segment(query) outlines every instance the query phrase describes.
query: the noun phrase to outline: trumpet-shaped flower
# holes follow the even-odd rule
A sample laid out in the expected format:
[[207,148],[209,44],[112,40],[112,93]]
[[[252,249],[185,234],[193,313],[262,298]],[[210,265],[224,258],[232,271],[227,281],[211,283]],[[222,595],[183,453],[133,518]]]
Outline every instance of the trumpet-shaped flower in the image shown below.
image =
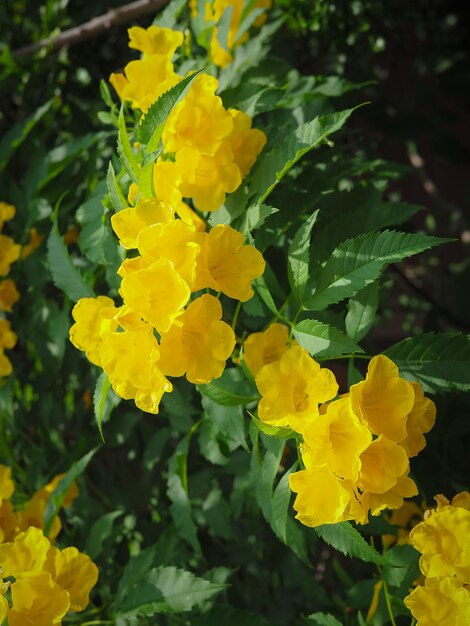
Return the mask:
[[419,586],[410,593],[404,600],[405,605],[409,608],[413,616],[417,621],[417,626],[467,626],[470,622],[470,590],[464,587],[460,581],[452,577],[444,578],[427,578],[424,585]]
[[326,413],[319,415],[303,432],[304,440],[302,447],[302,458],[307,469],[319,465],[327,465],[331,472],[342,478],[356,481],[361,467],[360,455],[371,445],[372,436],[368,428],[363,425],[350,409],[349,398],[342,398],[328,404]]
[[167,258],[161,258],[145,268],[126,275],[122,280],[120,292],[126,305],[130,308],[140,313],[144,320],[151,324],[161,333],[167,332],[188,301],[191,293],[189,286],[174,268],[173,264]]
[[[287,326],[277,323],[270,325],[266,331],[253,333],[248,336],[243,345],[243,354],[245,362],[254,377],[263,366],[279,360],[289,347],[289,330]],[[297,345],[294,340],[293,345]]]
[[408,416],[412,410],[415,400],[415,393],[411,383],[399,377],[397,366],[387,357],[383,355],[379,355],[371,359],[365,381],[351,386],[350,391],[352,408],[358,417],[377,435],[384,434],[387,438],[397,442],[403,441],[407,435],[406,425]]
[[191,303],[170,329],[168,333],[162,335],[160,350],[160,367],[165,374],[172,376],[181,376],[185,374],[188,380],[195,384],[204,384],[221,375],[224,369],[226,360],[232,352],[235,345],[235,336],[233,330],[225,322],[221,321],[222,309],[220,302],[213,296],[204,294]]
[[15,243],[13,239],[7,236],[0,234],[0,276],[6,276],[10,271],[11,265],[20,258],[21,246]]
[[234,109],[230,109],[229,112],[233,121],[233,130],[229,138],[234,160],[239,168],[242,177],[246,177],[266,143],[266,136],[261,130],[251,128],[252,124],[252,118],[247,114],[241,111]]
[[408,457],[405,450],[393,441],[381,435],[371,443],[361,455],[361,471],[359,477],[359,487],[364,491],[369,491],[379,494],[384,493],[394,487],[399,477],[409,470],[409,464]]
[[70,606],[69,594],[58,584],[54,582],[48,572],[40,572],[33,576],[19,580],[11,585],[12,607],[8,615],[9,626],[52,626],[61,623]]
[[128,29],[129,41],[129,47],[140,51],[146,55],[163,55],[167,56],[171,59],[177,48],[181,46],[184,40],[184,34],[169,28],[160,27],[152,25],[146,29],[139,27],[132,27]]
[[425,396],[422,388],[419,383],[413,382],[411,384],[415,393],[415,401],[412,409],[407,418],[406,425],[407,435],[405,439],[400,442],[400,445],[404,447],[409,457],[415,456],[426,446],[426,441],[423,434],[429,432],[434,425],[436,416],[436,408],[434,402]]
[[316,419],[319,414],[319,404],[332,399],[337,394],[338,386],[333,373],[326,368],[322,368],[299,346],[293,346],[283,354],[280,360],[262,367],[256,377],[256,384],[262,396],[258,409],[258,413],[261,420],[275,426],[289,427],[298,432],[303,433],[312,420]]
[[403,475],[398,477],[393,487],[383,493],[377,493],[365,491],[360,497],[354,509],[351,508],[352,517],[358,523],[363,524],[367,523],[369,511],[374,516],[378,515],[385,509],[398,509],[404,504],[404,498],[409,498],[417,495],[418,491],[415,483],[408,475],[408,469]]
[[192,290],[197,290],[209,287],[217,291],[221,291],[230,297],[245,302],[253,296],[252,281],[263,273],[265,266],[265,262],[260,252],[250,245],[243,245],[244,238],[242,234],[226,225],[217,225],[207,234],[203,241],[201,250],[197,262],[196,280]]
[[12,312],[12,308],[15,303],[20,299],[20,295],[17,289],[14,281],[10,279],[6,279],[0,282],[0,311]]
[[169,222],[173,219],[175,213],[173,209],[156,198],[139,199],[135,207],[130,207],[122,210],[114,214],[111,218],[111,224],[114,231],[118,237],[122,246],[127,249],[137,248],[137,239],[141,231],[150,225]]
[[294,503],[294,508],[297,512],[296,518],[302,523],[311,527],[340,522],[347,518],[347,512],[351,499],[350,492],[339,478],[332,473],[326,465],[314,466],[307,470],[302,470],[289,475],[289,483],[291,490],[298,494]]
[[87,358],[93,363],[97,365],[101,365],[101,359],[100,350],[104,339],[108,334],[116,329],[118,324],[116,320],[109,316],[103,314],[109,310],[116,311],[113,300],[105,296],[99,296],[96,298],[81,298],[74,307],[72,313],[75,323],[70,329],[70,340],[74,346],[80,350],[85,351]]
[[19,533],[12,542],[0,544],[0,561],[4,577],[12,576],[18,579],[43,570],[50,544],[49,540],[43,535],[42,530],[31,526],[26,532]]

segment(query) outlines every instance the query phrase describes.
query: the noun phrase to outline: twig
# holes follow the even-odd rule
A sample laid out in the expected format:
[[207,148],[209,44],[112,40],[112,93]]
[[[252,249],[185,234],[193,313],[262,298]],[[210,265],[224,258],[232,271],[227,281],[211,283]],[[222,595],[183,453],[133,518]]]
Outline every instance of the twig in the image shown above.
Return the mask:
[[56,35],[41,40],[33,44],[20,48],[12,53],[14,58],[30,55],[43,48],[48,48],[51,50],[56,50],[65,46],[69,46],[95,37],[100,35],[112,27],[127,23],[141,16],[149,13],[161,11],[169,2],[169,0],[138,0],[127,5],[110,10],[105,14],[95,18],[81,25],[74,27]]

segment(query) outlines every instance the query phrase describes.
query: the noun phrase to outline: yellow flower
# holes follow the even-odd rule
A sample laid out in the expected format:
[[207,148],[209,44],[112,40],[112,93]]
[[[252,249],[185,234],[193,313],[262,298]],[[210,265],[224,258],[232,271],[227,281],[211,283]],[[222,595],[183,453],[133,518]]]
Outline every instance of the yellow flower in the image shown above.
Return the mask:
[[250,170],[266,143],[266,136],[260,129],[252,129],[252,120],[249,115],[241,111],[234,109],[230,109],[229,112],[233,120],[233,131],[229,138],[230,139],[233,156],[235,162],[239,168],[242,177],[246,177]]
[[21,253],[21,258],[24,259],[28,258],[36,249],[38,249],[41,243],[45,236],[39,233],[38,233],[37,229],[33,227],[30,232],[30,236],[29,241],[26,245],[23,246]]
[[14,511],[13,506],[10,500],[4,500],[0,506],[0,543],[13,540],[18,531],[18,518]]
[[405,605],[409,608],[413,616],[417,621],[417,626],[468,626],[470,622],[470,590],[466,588],[456,578],[449,577],[445,578],[427,578],[424,586],[420,586],[413,590],[404,600]]
[[42,530],[31,526],[26,532],[19,533],[12,542],[0,544],[0,561],[4,577],[14,576],[17,579],[42,571],[50,545],[49,540],[43,535]]
[[11,326],[9,321],[5,319],[0,318],[0,347],[11,349],[16,345],[17,339],[17,335],[11,330]]
[[13,369],[11,362],[8,358],[4,353],[2,349],[0,347],[0,377],[4,377],[8,376],[12,373]]
[[4,465],[0,465],[0,505],[3,500],[7,500],[10,499],[14,492],[15,486],[13,481],[11,477],[11,468]]
[[158,367],[159,347],[150,325],[142,323],[140,326],[121,332],[110,333],[103,347],[102,353],[103,361],[102,366],[109,378],[115,392],[125,399],[134,399],[137,406],[143,410],[152,413],[158,413],[159,403],[164,392],[172,392],[172,385],[163,375]]
[[332,402],[328,404],[326,413],[320,415],[306,427],[303,434],[304,440],[302,447],[302,458],[307,469],[317,465],[327,465],[331,472],[342,478],[357,480],[361,466],[360,456],[371,443],[372,437],[370,432],[350,410],[349,398],[344,398]]
[[183,148],[190,148],[199,153],[209,155],[214,155],[222,140],[230,135],[233,130],[232,116],[223,106],[221,98],[215,95],[218,85],[217,79],[206,74],[200,74],[194,80],[187,95],[175,107],[168,118],[163,131],[162,139],[166,152],[177,152]]
[[424,510],[420,508],[416,502],[412,501],[407,501],[399,508],[393,511],[391,515],[387,516],[387,521],[398,528],[397,536],[388,534],[381,537],[388,547],[395,543],[399,545],[410,543],[409,538],[411,529],[423,520]]
[[136,257],[125,259],[117,271],[117,274],[122,278],[137,271],[147,268],[150,265],[140,256],[136,256]]
[[289,427],[298,432],[304,432],[307,427],[319,414],[319,404],[334,398],[338,390],[338,385],[332,372],[326,368],[322,368],[299,346],[293,346],[283,354],[280,360],[262,367],[256,377],[256,384],[262,396],[258,409],[258,413],[261,420],[275,426]]
[[120,292],[127,306],[141,314],[144,320],[151,324],[161,333],[167,332],[172,324],[188,301],[191,291],[187,284],[174,268],[173,264],[167,258],[161,258],[145,268],[126,275],[122,280]]
[[409,471],[409,462],[406,452],[401,446],[381,435],[373,441],[361,455],[361,471],[359,477],[359,487],[364,491],[370,491],[374,493],[380,494],[384,493],[394,487],[399,477]]
[[61,551],[55,547],[51,547],[47,555],[47,559],[44,566],[44,570],[50,573],[52,580],[68,593],[70,598],[70,610],[77,612],[85,610],[89,603],[89,594],[91,590],[95,585],[98,579],[99,572],[97,567],[86,554],[81,553],[74,547],[68,547]]
[[132,27],[128,29],[129,41],[129,47],[140,51],[146,55],[164,55],[170,58],[174,55],[176,49],[182,45],[184,38],[183,33],[167,28],[152,25],[146,29],[139,27]]
[[14,206],[10,204],[4,202],[0,202],[0,231],[2,230],[5,222],[10,220],[16,215],[16,210]]
[[62,619],[68,611],[70,604],[69,594],[53,581],[49,573],[41,572],[33,576],[24,579],[18,580],[11,585],[12,607],[8,615],[9,626],[49,626],[62,623]]
[[326,465],[321,465],[294,473],[289,476],[289,483],[291,490],[298,494],[294,503],[294,508],[297,512],[296,518],[303,524],[312,527],[324,524],[332,524],[346,519],[347,511],[351,498],[350,493],[339,478],[332,474]]
[[[289,347],[289,330],[287,326],[277,323],[273,323],[266,331],[262,332],[253,333],[248,336],[243,345],[243,354],[246,365],[255,377],[262,366],[266,365],[279,360]],[[296,345],[295,340],[291,344]]]
[[460,493],[455,495],[451,502],[452,506],[456,507],[460,507],[465,509],[470,512],[470,492],[466,491]]
[[410,533],[410,542],[422,555],[420,559],[420,570],[429,578],[455,576],[462,582],[466,584],[470,584],[470,511],[459,507],[446,506],[427,512],[424,521],[417,525]]
[[131,205],[135,205],[137,197],[139,196],[139,189],[137,184],[133,182],[132,182],[129,187],[127,197],[128,201]]
[[383,355],[379,355],[371,359],[365,380],[350,387],[351,402],[353,410],[360,419],[371,429],[372,433],[378,435],[382,434],[395,442],[399,442],[405,439],[407,435],[406,424],[408,416],[412,410],[415,399],[415,393],[411,383],[399,377],[397,366],[387,357]]
[[20,299],[20,295],[17,289],[14,281],[10,279],[6,279],[0,282],[0,311],[12,312],[12,308],[15,303]]
[[87,358],[93,363],[97,365],[101,365],[101,361],[100,350],[105,336],[117,328],[117,321],[104,315],[105,309],[111,309],[115,311],[113,299],[104,296],[99,296],[95,298],[83,298],[79,300],[72,310],[72,316],[76,323],[70,328],[70,340],[74,346],[80,350],[85,351]]
[[[47,502],[54,491],[60,482],[67,474],[63,473],[57,475],[46,485],[36,492],[35,496],[41,498]],[[77,484],[73,481],[65,496],[63,503],[63,508],[68,508],[73,502],[78,495],[79,491]]]
[[351,509],[352,517],[357,523],[364,524],[368,522],[369,510],[373,516],[379,515],[382,510],[386,509],[399,509],[403,504],[405,498],[409,498],[417,495],[418,491],[415,483],[408,475],[408,469],[403,475],[398,477],[394,486],[383,493],[365,492],[362,494],[354,509]]
[[169,222],[173,219],[175,213],[173,209],[156,198],[139,199],[135,207],[126,208],[114,214],[111,218],[111,224],[114,231],[118,237],[122,246],[127,249],[137,248],[137,239],[141,231],[150,225]]
[[235,336],[233,330],[225,322],[221,321],[222,309],[220,302],[213,296],[206,294],[193,301],[170,329],[168,333],[162,335],[160,350],[160,366],[165,375],[176,376],[182,376],[186,373],[186,379],[195,384],[205,384],[220,376],[224,369],[226,360],[232,352],[235,345]]
[[130,101],[133,107],[140,109],[144,114],[153,103],[164,93],[182,79],[173,71],[173,65],[167,55],[151,55],[139,60],[129,62],[125,68],[125,76],[121,74],[111,74],[110,81],[121,99]]
[[7,236],[0,234],[0,276],[4,276],[8,274],[10,270],[11,264],[18,260],[20,256],[21,250],[21,246],[15,243],[13,239]]
[[[44,498],[40,492],[36,492],[26,504],[22,510],[16,512],[16,517],[17,523],[16,532],[26,532],[30,527],[34,527],[38,529],[43,529],[44,525],[44,519],[48,498]],[[49,538],[52,542],[57,537],[61,530],[62,526],[60,518],[56,516],[53,521],[52,526],[49,532]]]
[[196,281],[192,289],[197,290],[209,287],[217,291],[221,291],[229,297],[245,302],[253,296],[252,281],[263,273],[265,266],[265,262],[260,252],[250,245],[243,245],[244,238],[241,233],[226,225],[217,225],[205,236],[197,262]]
[[[8,614],[9,610],[9,605],[8,601],[3,594],[0,597],[0,624],[2,624],[4,619],[5,620]],[[4,591],[1,592],[4,593]]]
[[144,261],[149,264],[160,259],[170,260],[174,269],[184,280],[190,288],[194,282],[196,270],[196,259],[200,252],[203,234],[181,220],[176,220],[163,224],[156,224],[148,227],[141,231],[138,238],[138,249]]
[[405,439],[400,441],[400,445],[404,447],[409,457],[416,456],[425,447],[426,443],[423,433],[429,432],[434,425],[436,416],[436,408],[434,402],[425,396],[422,388],[419,383],[411,382],[415,395],[415,399],[413,407],[407,418],[406,425],[407,435]]

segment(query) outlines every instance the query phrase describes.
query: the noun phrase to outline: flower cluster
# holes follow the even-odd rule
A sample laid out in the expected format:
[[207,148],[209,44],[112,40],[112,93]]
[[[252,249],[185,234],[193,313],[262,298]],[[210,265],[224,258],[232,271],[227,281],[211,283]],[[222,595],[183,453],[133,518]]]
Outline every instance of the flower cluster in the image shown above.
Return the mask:
[[[15,488],[9,467],[0,464],[0,578],[9,580],[0,582],[0,624],[7,617],[10,626],[50,626],[60,623],[67,611],[83,611],[88,604],[90,591],[98,579],[98,569],[88,556],[71,547],[61,550],[50,544],[55,540],[61,529],[60,517],[55,517],[48,538],[43,535],[44,517],[48,500],[64,475],[56,475],[53,480],[33,494],[20,510],[15,510],[11,501]],[[79,492],[74,482],[65,496],[63,507],[69,507]]]
[[[252,245],[245,245],[243,235],[229,226],[220,224],[207,231],[205,221],[182,200],[190,197],[198,209],[215,210],[224,202],[225,194],[238,187],[264,145],[265,134],[251,128],[251,118],[240,111],[226,110],[216,92],[217,80],[201,73],[194,81],[187,95],[176,106],[166,121],[162,137],[164,154],[154,167],[153,177],[155,197],[143,198],[134,182],[129,189],[129,206],[112,216],[112,226],[124,248],[133,251],[120,267],[122,306],[116,307],[112,299],[103,296],[81,299],[73,309],[74,324],[70,332],[71,343],[85,352],[90,361],[103,368],[117,394],[126,399],[134,399],[137,406],[148,412],[157,413],[162,394],[173,389],[168,377],[185,377],[192,383],[204,384],[221,375],[235,344],[235,333],[222,319],[222,307],[218,298],[209,293],[197,294],[211,289],[243,303],[253,296],[252,281],[263,273],[265,264],[261,254]],[[139,28],[130,29],[130,45],[143,53],[143,58],[130,64],[145,73],[151,70],[145,64],[166,58],[167,63],[183,40],[179,33],[153,26],[146,30]],[[146,94],[145,104],[130,96],[132,71],[126,70],[128,84],[121,89],[117,77],[111,78],[121,96],[142,109],[172,85],[168,82]],[[164,80],[154,73],[151,80]]]
[[[17,339],[16,335],[11,329],[10,322],[2,316],[5,312],[11,313],[13,305],[19,300],[19,295],[14,280],[7,278],[0,281],[0,378],[11,374],[12,370],[12,365],[5,353],[5,349],[11,349],[15,346]],[[16,211],[14,206],[0,201],[0,277],[7,276],[10,271],[11,264],[19,259],[21,250],[21,246],[14,241],[11,237],[2,234],[3,227],[5,222],[11,220],[14,216]]]
[[[246,2],[242,0],[214,0],[210,2],[206,2],[204,19],[212,27],[210,36],[209,53],[214,64],[222,68],[227,66],[233,59],[233,50],[248,40],[249,35],[247,25],[258,27],[262,26],[266,20],[266,12],[272,5],[272,0],[256,0],[252,2]],[[225,41],[219,40],[222,34],[219,23],[228,12],[230,21]],[[198,0],[190,0],[189,4],[193,18],[198,16]]]
[[[174,107],[166,122],[162,137],[163,151],[154,167],[153,180],[156,196],[163,202],[173,207],[178,214],[188,215],[188,208],[182,198],[191,198],[195,206],[202,211],[214,211],[224,203],[227,194],[235,191],[251,168],[266,142],[266,137],[262,131],[251,128],[252,122],[250,115],[235,109],[225,109],[221,99],[216,93],[218,86],[217,78],[201,73],[194,80],[186,97]],[[169,29],[152,26],[147,30],[137,27],[129,29],[130,46],[143,52],[143,57],[128,64],[125,70],[126,75],[112,74],[110,80],[121,99],[130,101],[133,107],[145,112],[157,98],[183,78],[175,73],[171,59],[176,49],[183,41],[183,34]]]
[[367,523],[369,512],[376,516],[385,508],[398,509],[406,498],[417,494],[416,485],[409,476],[409,457],[415,456],[426,444],[423,434],[432,429],[435,419],[435,405],[424,395],[420,385],[400,378],[396,365],[382,354],[371,359],[365,380],[351,387],[350,392],[336,399],[338,385],[332,372],[319,366],[300,346],[287,346],[287,329],[275,324],[264,333],[257,333],[245,342],[245,361],[256,376],[256,384],[262,397],[258,409],[259,418],[267,424],[289,428],[302,435],[301,453],[305,468],[289,476],[291,489],[298,494],[294,506],[299,520],[310,527],[352,519],[359,523]]
[[424,520],[411,530],[410,543],[421,553],[420,562],[420,569],[426,577],[424,585],[418,586],[404,600],[405,604],[411,611],[419,626],[465,626],[470,623],[470,492],[461,492],[450,502],[442,496],[436,496],[437,508],[426,512]]

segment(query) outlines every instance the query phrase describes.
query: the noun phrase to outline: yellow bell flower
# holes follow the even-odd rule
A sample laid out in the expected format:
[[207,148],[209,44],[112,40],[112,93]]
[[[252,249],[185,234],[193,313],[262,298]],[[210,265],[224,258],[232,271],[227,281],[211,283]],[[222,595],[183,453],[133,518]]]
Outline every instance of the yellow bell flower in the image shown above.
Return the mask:
[[293,346],[283,354],[280,360],[264,366],[259,370],[255,380],[262,397],[258,409],[260,419],[274,426],[289,427],[298,432],[302,433],[319,414],[319,404],[334,398],[338,390],[338,385],[333,373],[329,369],[323,368],[311,358],[305,350],[299,346]]
[[44,566],[44,570],[50,573],[52,580],[68,593],[70,598],[70,611],[79,612],[85,610],[89,603],[89,594],[91,590],[95,585],[98,579],[99,571],[97,567],[87,555],[79,552],[76,547],[68,547],[61,551],[55,547],[51,547],[47,555],[47,559]]
[[251,128],[252,124],[252,118],[247,114],[241,111],[235,109],[231,109],[227,112],[232,116],[233,124],[233,130],[229,138],[231,145],[232,154],[235,162],[239,168],[242,177],[246,177],[266,143],[267,139],[265,133],[258,129]]
[[15,303],[20,299],[20,295],[16,287],[15,282],[11,279],[6,279],[0,282],[0,311],[8,312],[12,312],[12,308]]
[[351,403],[354,412],[370,429],[372,433],[378,435],[382,434],[396,442],[402,442],[407,436],[406,424],[408,416],[412,410],[415,399],[415,393],[411,383],[399,377],[397,366],[385,355],[379,355],[372,358],[369,364],[366,379],[350,388]]
[[[43,487],[36,492],[35,496],[39,497],[47,502],[54,491],[60,482],[67,474],[63,473],[57,475],[48,483]],[[72,483],[67,492],[62,506],[66,508],[70,507],[73,502],[79,494],[79,490],[76,482],[72,482]]]
[[75,305],[72,311],[72,315],[75,322],[70,329],[69,333],[72,344],[80,350],[85,351],[87,358],[93,363],[97,365],[101,365],[101,361],[100,350],[105,336],[116,329],[118,324],[113,318],[103,314],[107,308],[116,311],[113,300],[105,296],[99,296],[95,298],[82,298]]
[[11,329],[11,325],[9,321],[0,317],[0,348],[4,348],[11,349],[16,345],[17,340],[17,336]]
[[409,608],[413,616],[417,621],[417,626],[468,626],[470,622],[470,590],[462,585],[456,578],[450,577],[443,578],[427,578],[424,585],[419,586],[410,593],[404,600],[405,605]]
[[167,120],[163,131],[162,138],[166,152],[177,152],[183,148],[190,148],[199,153],[207,155],[214,155],[222,140],[230,135],[233,130],[233,120],[229,112],[225,110],[221,98],[215,95],[218,85],[217,79],[206,74],[201,74],[194,79],[187,95],[176,105]]
[[356,481],[361,467],[360,455],[371,445],[372,437],[370,432],[351,411],[349,398],[342,398],[328,404],[326,413],[320,415],[306,427],[303,434],[304,440],[302,447],[302,458],[307,469],[317,465],[327,465],[331,472],[342,478]]
[[144,320],[151,324],[161,333],[167,332],[172,324],[189,300],[191,291],[187,284],[174,268],[173,264],[167,258],[161,258],[145,268],[126,275],[122,281],[120,291],[126,305],[132,309],[139,312]]
[[16,581],[11,586],[12,607],[8,615],[9,626],[52,626],[56,624],[60,625],[70,606],[69,594],[56,583],[52,579],[48,572],[40,572],[33,576]]
[[135,207],[126,208],[114,214],[111,218],[111,226],[118,237],[122,246],[127,249],[132,249],[137,248],[137,239],[140,232],[145,228],[154,224],[170,222],[174,217],[174,209],[155,198],[149,199],[139,199]]
[[415,395],[415,400],[412,409],[407,418],[406,425],[407,435],[405,439],[400,441],[400,445],[404,447],[409,457],[416,456],[426,445],[426,441],[423,434],[429,432],[434,425],[436,417],[436,408],[434,402],[430,399],[425,397],[423,390],[420,384],[416,382],[411,382]]
[[208,232],[203,240],[201,251],[197,260],[196,278],[193,290],[197,290],[209,287],[217,291],[221,291],[229,297],[245,302],[253,296],[252,281],[257,278],[264,272],[265,262],[260,252],[250,245],[243,245],[244,238],[241,233],[226,225],[217,225]]
[[[39,529],[43,529],[44,525],[44,518],[48,499],[44,498],[40,492],[36,492],[26,504],[24,508],[16,512],[16,517],[17,523],[16,532],[24,532],[33,527]],[[60,518],[56,516],[53,521],[49,534],[49,540],[54,541],[60,532],[62,527]]]
[[364,491],[369,491],[379,494],[384,493],[394,487],[399,477],[409,470],[409,464],[408,457],[405,450],[401,446],[381,435],[373,441],[361,455],[361,469],[358,483],[360,488]]
[[129,41],[129,48],[138,50],[147,55],[164,55],[170,58],[174,55],[176,49],[182,45],[184,38],[183,33],[167,28],[152,25],[146,29],[139,27],[132,27],[128,29]]
[[160,350],[160,367],[165,374],[171,376],[182,376],[186,373],[186,379],[195,384],[205,384],[221,375],[225,367],[225,362],[232,352],[235,345],[235,335],[230,326],[221,320],[222,314],[222,308],[220,302],[213,296],[205,294],[192,302],[176,321],[167,333],[162,335]]
[[10,500],[4,500],[0,506],[0,543],[12,541],[18,532],[18,518],[13,508],[13,506]]
[[8,601],[3,594],[0,597],[0,623],[1,625],[8,615],[9,609],[9,605]]
[[39,528],[31,527],[25,532],[18,533],[13,542],[0,544],[0,561],[4,577],[12,576],[18,579],[43,570],[50,544],[49,540],[45,537]]
[[11,468],[4,465],[0,465],[0,505],[3,500],[7,500],[10,499],[14,492],[15,486],[13,481],[11,477]]
[[125,259],[117,271],[117,274],[122,278],[128,275],[146,268],[149,266],[149,263],[144,260],[141,256],[136,256],[136,257]]
[[464,508],[452,506],[444,506],[426,513],[424,521],[417,525],[410,533],[410,542],[422,555],[420,559],[420,570],[429,578],[455,576],[465,584],[470,584],[470,512]]
[[[270,325],[268,329],[262,332],[253,333],[248,336],[243,345],[243,354],[246,365],[254,377],[263,366],[279,360],[289,347],[289,330],[287,326],[279,323],[275,323]],[[296,345],[294,340],[291,344]]]
[[7,356],[4,353],[2,348],[0,348],[0,378],[8,376],[12,373],[13,369],[11,362]]
[[16,212],[16,208],[12,205],[5,202],[0,202],[0,231],[2,230],[5,222],[11,220],[15,216]]
[[19,259],[21,251],[21,246],[15,243],[13,239],[7,236],[0,234],[0,276],[5,276],[10,272],[11,264],[12,264]]
[[397,477],[396,482],[393,487],[383,493],[364,492],[351,510],[352,517],[357,523],[364,524],[368,522],[369,511],[374,516],[378,515],[385,509],[398,509],[404,504],[404,498],[409,498],[418,494],[418,490],[415,483],[408,475],[409,468],[402,476]]
[[340,479],[333,474],[326,465],[314,466],[307,470],[302,470],[289,475],[289,484],[292,491],[298,494],[294,503],[294,508],[297,512],[296,518],[303,524],[312,527],[324,524],[333,524],[347,519],[347,512],[351,499],[351,494]]

